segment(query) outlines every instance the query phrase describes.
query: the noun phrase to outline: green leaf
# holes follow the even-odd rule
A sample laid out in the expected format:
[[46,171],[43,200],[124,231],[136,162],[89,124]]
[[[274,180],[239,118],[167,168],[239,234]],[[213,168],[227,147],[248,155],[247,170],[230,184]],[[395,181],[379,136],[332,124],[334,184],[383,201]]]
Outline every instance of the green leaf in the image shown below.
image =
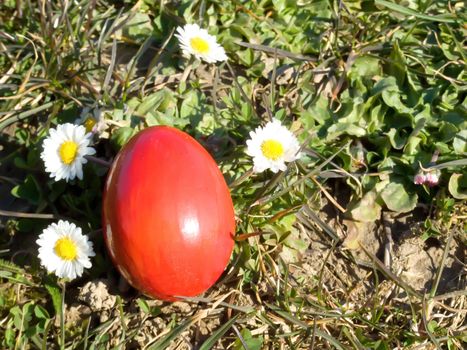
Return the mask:
[[185,125],[189,123],[195,128],[203,121],[204,116],[209,114],[209,108],[208,104],[206,104],[204,96],[200,92],[196,90],[192,90],[184,95],[183,100],[181,104],[179,113],[180,119]]
[[[246,329],[243,329],[240,333],[242,338],[245,343],[245,344],[249,350],[260,350],[262,346],[264,340],[262,336],[257,337],[253,337],[250,330]],[[233,348],[235,350],[243,350],[245,349],[243,344],[240,339],[236,339],[234,343]]]
[[417,203],[418,199],[417,194],[409,194],[401,183],[392,182],[381,191],[381,197],[389,209],[396,212],[403,213],[408,212],[414,209]]
[[136,108],[135,113],[142,116],[147,118],[149,114],[155,115],[155,112],[166,112],[170,108],[174,109],[176,105],[176,101],[172,91],[166,88],[164,88],[150,95],[143,98],[141,102]]
[[39,305],[35,305],[34,312],[35,316],[40,319],[50,319],[50,315],[49,314],[45,308]]
[[449,191],[454,198],[459,199],[463,199],[461,200],[467,199],[467,175],[463,174],[453,173],[455,174],[452,174],[449,181],[449,186],[448,184]]
[[141,42],[143,41],[152,34],[153,29],[149,15],[138,12],[126,23],[122,29],[122,33],[127,37],[136,41]]
[[390,88],[383,91],[382,92],[382,96],[383,100],[387,106],[394,108],[397,112],[402,113],[411,113],[412,109],[407,107],[401,100],[401,95],[399,89]]
[[16,333],[12,328],[13,324],[9,322],[5,331],[4,335],[5,343],[9,348],[13,348],[15,344],[16,334]]
[[379,219],[381,214],[381,206],[376,202],[377,197],[377,193],[373,190],[366,193],[360,201],[350,210],[350,214],[352,219],[363,222],[373,222]]
[[18,198],[24,199],[28,201],[33,204],[37,205],[41,198],[41,192],[39,184],[33,176],[29,174],[21,185],[15,186],[11,191],[12,195]]
[[328,128],[328,133],[327,140],[329,141],[334,139],[343,134],[353,135],[354,136],[361,137],[366,135],[366,129],[364,129],[364,128],[351,123],[340,122],[342,123],[339,123],[335,124]]
[[304,114],[301,119],[307,128],[312,128],[315,124],[315,122],[321,125],[331,118],[331,114],[329,110],[329,101],[324,95],[320,94],[315,102],[309,107],[307,111],[304,111]]
[[211,336],[203,343],[199,349],[200,350],[208,350],[213,348],[218,340],[222,338],[222,337],[231,327],[236,321],[240,314],[237,314],[213,332]]
[[418,12],[404,6],[399,5],[395,3],[383,0],[375,0],[375,4],[384,6],[396,12],[409,16],[413,16],[420,19],[426,20],[432,22],[436,22],[453,23],[456,21],[451,18],[446,18],[438,16],[433,16],[421,14]]
[[448,142],[452,140],[456,137],[459,130],[454,124],[448,122],[444,122],[444,121],[439,124],[437,132],[433,132],[433,136],[436,136],[437,140],[443,142]]
[[390,76],[391,77],[386,77],[382,79],[381,79],[375,84],[371,90],[371,95],[374,96],[378,95],[385,91],[391,91],[398,92],[399,90],[396,80],[394,77]]
[[389,65],[388,70],[388,74],[395,77],[400,86],[402,86],[404,82],[406,75],[406,63],[404,55],[399,46],[398,42],[396,41],[393,46],[392,52],[391,52]]
[[52,302],[55,312],[56,316],[61,314],[62,302],[61,289],[57,284],[52,278],[51,276],[46,276],[44,279],[44,285],[52,300]]
[[467,130],[461,130],[455,137],[453,141],[453,147],[456,153],[460,155],[465,155],[467,152]]
[[136,113],[141,116],[146,117],[147,114],[155,110],[157,110],[164,100],[165,96],[164,95],[163,90],[159,91],[157,91],[157,92],[143,98],[143,99],[136,109]]
[[146,118],[146,122],[148,126],[159,125],[165,125],[172,126],[180,128],[183,128],[190,123],[188,119],[177,118],[175,115],[176,113],[175,109],[171,108],[164,112],[158,111],[153,111],[152,113],[148,114]]
[[136,301],[141,310],[145,313],[150,313],[150,307],[147,302],[146,300],[139,298]]
[[371,77],[376,76],[381,74],[381,70],[380,61],[378,58],[370,56],[360,56],[355,59],[348,73],[349,78],[354,80],[366,76]]
[[134,129],[129,127],[121,127],[112,133],[110,140],[111,143],[113,147],[117,150],[124,146],[133,135],[134,133]]
[[391,128],[386,134],[393,148],[398,149],[402,149],[404,146],[406,142],[406,138],[401,137],[398,129],[394,128]]

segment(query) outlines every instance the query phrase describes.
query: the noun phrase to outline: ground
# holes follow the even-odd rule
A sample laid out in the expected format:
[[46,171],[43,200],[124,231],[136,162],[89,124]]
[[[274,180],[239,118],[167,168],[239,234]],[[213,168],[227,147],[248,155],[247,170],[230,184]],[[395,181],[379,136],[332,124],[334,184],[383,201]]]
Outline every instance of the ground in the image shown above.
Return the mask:
[[[0,348],[139,349],[463,349],[466,342],[466,260],[467,133],[465,24],[467,17],[463,2],[439,1],[320,1],[316,0],[182,1],[47,1],[31,2],[7,0],[0,7]],[[224,272],[214,286],[200,296],[168,302],[147,297],[129,285],[113,265],[104,242],[101,221],[102,193],[110,164],[129,139],[140,130],[156,125],[169,125],[189,133],[209,151],[227,181],[235,208],[236,231],[234,252]],[[64,123],[80,123],[79,116],[102,115],[104,131],[94,134],[95,157],[85,165],[83,180],[53,181],[39,156],[50,129]],[[69,281],[59,280],[41,266],[35,241],[44,228],[60,219],[76,223],[93,243],[96,255],[82,277]],[[302,155],[282,172],[253,173],[253,160],[245,152],[250,132],[274,119],[280,120],[299,139]],[[212,64],[182,55],[174,31],[189,22],[207,29],[225,49],[228,61]],[[415,184],[416,175],[437,175],[436,184]]]

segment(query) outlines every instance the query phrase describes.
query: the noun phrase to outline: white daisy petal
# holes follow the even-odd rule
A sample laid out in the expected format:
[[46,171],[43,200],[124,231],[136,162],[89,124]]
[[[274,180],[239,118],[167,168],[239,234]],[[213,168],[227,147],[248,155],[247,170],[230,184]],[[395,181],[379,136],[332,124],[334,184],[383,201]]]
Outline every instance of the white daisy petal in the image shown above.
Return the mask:
[[82,275],[84,268],[90,268],[92,265],[89,257],[95,256],[92,242],[89,241],[87,237],[82,234],[81,229],[74,224],[61,220],[57,223],[53,223],[43,230],[36,242],[39,246],[39,252],[38,256],[43,266],[51,273],[55,273],[60,278],[73,279]]
[[179,41],[180,47],[184,56],[188,57],[192,55],[209,63],[213,63],[227,60],[224,48],[218,44],[215,37],[209,34],[206,29],[202,29],[196,24],[187,24],[183,27],[178,27],[175,35]]
[[91,155],[95,154],[95,149],[90,147],[91,137],[86,131],[84,126],[67,123],[58,125],[56,129],[51,129],[48,137],[43,141],[43,151],[40,156],[44,163],[46,172],[50,172],[50,177],[55,178],[56,182],[64,178],[66,181],[74,179],[77,175],[82,180],[82,167],[87,161],[84,157],[87,155]]
[[283,171],[287,169],[286,162],[292,162],[301,157],[299,153],[300,146],[296,137],[286,127],[282,126],[279,120],[274,119],[263,127],[258,127],[256,130],[249,133],[250,139],[246,141],[247,148],[245,153],[253,158],[253,171],[258,173],[269,169],[274,172]]

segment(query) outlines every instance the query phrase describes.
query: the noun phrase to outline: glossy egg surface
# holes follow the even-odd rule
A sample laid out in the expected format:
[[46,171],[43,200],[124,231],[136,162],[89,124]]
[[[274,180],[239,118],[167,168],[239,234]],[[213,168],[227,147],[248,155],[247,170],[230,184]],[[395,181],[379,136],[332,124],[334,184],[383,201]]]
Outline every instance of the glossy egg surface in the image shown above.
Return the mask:
[[157,126],[148,128],[138,133],[121,149],[110,169],[105,188],[103,206],[103,226],[106,244],[114,263],[122,274],[135,288],[155,298],[173,300],[178,296],[195,296],[205,291],[215,283],[227,266],[234,244],[235,222],[233,205],[227,185],[216,163],[210,155],[197,141],[187,134],[172,127]]

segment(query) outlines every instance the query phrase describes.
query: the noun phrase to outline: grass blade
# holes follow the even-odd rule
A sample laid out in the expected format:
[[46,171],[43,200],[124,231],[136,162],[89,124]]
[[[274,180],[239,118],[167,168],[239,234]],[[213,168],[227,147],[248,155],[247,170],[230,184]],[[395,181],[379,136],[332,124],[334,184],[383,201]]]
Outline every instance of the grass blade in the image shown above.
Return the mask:
[[214,347],[215,343],[228,331],[235,322],[239,316],[241,314],[237,314],[228,321],[223,325],[217,329],[216,330],[201,346],[198,350],[208,350]]
[[192,317],[177,326],[173,329],[166,335],[148,348],[150,350],[161,350],[166,349],[173,340],[174,340],[189,327],[196,321],[196,319]]
[[382,0],[375,0],[375,4],[386,7],[391,10],[395,11],[408,16],[413,16],[419,19],[426,20],[432,22],[455,23],[455,20],[450,18],[435,16],[425,15],[418,12],[409,8],[388,1]]
[[[305,329],[309,329],[312,327],[311,326],[304,322],[296,318],[290,314],[282,310],[280,310],[276,307],[272,305],[269,304],[265,304],[268,306],[276,313],[282,317],[290,322],[295,324]],[[341,350],[345,350],[342,344],[333,337],[330,335],[320,330],[316,329],[315,333],[317,336],[327,340],[327,341],[337,349]]]

